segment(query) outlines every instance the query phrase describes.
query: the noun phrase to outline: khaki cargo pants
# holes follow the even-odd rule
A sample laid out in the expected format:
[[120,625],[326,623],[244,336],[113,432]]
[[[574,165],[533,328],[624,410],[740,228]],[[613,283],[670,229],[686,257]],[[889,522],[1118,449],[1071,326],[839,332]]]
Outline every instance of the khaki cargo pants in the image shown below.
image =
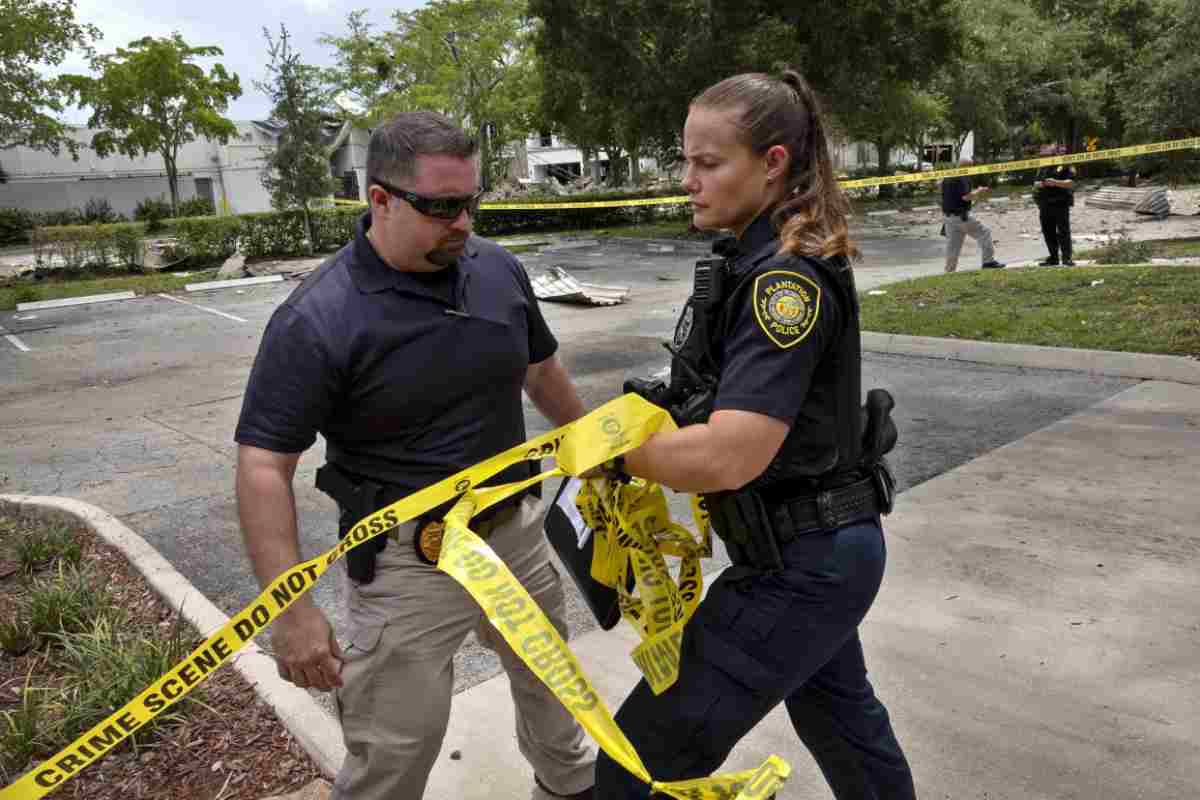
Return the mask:
[[[419,800],[442,744],[449,717],[453,680],[453,657],[469,631],[474,630],[480,642],[497,653],[511,681],[519,749],[543,783],[555,793],[568,794],[582,791],[593,785],[595,752],[586,742],[582,729],[539,679],[531,673],[488,622],[476,602],[451,577],[419,561],[411,545],[414,522],[398,527],[398,541],[390,540],[377,559],[375,580],[359,586],[341,574],[347,589],[349,629],[342,673],[343,685],[336,698],[348,754],[334,785],[333,800]],[[487,541],[566,638],[565,597],[542,530],[544,507],[539,499],[527,495],[515,516],[495,529]],[[485,729],[493,723],[481,718],[477,724]],[[339,641],[346,642],[347,635],[339,630]]]
[[975,217],[969,217],[965,222],[959,215],[944,215],[946,242],[945,272],[949,273],[957,270],[959,256],[966,236],[976,239],[981,251],[981,263],[988,263],[994,260],[994,247],[990,230],[979,222]]

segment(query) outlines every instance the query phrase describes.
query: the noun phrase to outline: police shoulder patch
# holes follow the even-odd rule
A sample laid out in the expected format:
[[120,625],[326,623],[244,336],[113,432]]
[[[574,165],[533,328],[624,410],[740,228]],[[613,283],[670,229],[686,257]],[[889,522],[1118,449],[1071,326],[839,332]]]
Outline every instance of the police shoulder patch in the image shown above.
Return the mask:
[[819,316],[821,291],[820,286],[808,276],[793,271],[773,270],[764,273],[756,278],[753,293],[754,313],[759,326],[771,341],[783,350],[802,342],[811,332]]

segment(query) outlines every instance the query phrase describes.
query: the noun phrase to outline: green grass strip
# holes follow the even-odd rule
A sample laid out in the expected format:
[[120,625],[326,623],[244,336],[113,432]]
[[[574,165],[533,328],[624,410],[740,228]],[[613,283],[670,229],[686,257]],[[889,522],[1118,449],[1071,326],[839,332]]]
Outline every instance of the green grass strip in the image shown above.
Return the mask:
[[1200,266],[1134,266],[1015,269],[933,276],[883,286],[884,295],[862,294],[862,328],[867,331],[1060,347],[1193,356],[1200,356]]
[[0,285],[0,310],[12,310],[20,303],[76,297],[123,291],[132,291],[139,295],[180,290],[187,284],[211,279],[215,274],[215,270],[194,271],[184,276],[176,276],[169,273],[143,274],[121,274],[86,272],[57,274],[39,281],[28,277],[12,279]]

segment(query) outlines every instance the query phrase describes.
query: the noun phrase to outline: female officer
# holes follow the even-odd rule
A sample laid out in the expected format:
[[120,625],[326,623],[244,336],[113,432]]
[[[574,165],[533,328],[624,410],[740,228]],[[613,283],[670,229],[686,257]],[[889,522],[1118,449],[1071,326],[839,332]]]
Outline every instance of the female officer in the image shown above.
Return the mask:
[[[642,680],[623,704],[616,718],[655,780],[676,780],[707,776],[718,769],[737,742],[780,702],[785,703],[796,731],[818,763],[837,798],[913,798],[910,770],[891,728],[887,712],[869,684],[857,629],[879,589],[886,557],[879,517],[890,501],[875,463],[863,459],[858,309],[849,260],[859,255],[847,232],[848,203],[834,178],[817,98],[799,74],[789,71],[777,78],[761,74],[742,74],[713,85],[692,101],[683,134],[687,189],[697,228],[730,230],[735,236],[716,245],[724,263],[696,287],[675,331],[671,408],[704,408],[694,423],[653,437],[624,459],[625,471],[683,492],[703,492],[733,564],[713,585],[685,630],[678,681],[657,697]],[[597,765],[596,797],[605,800],[648,797],[649,788],[603,754]]]

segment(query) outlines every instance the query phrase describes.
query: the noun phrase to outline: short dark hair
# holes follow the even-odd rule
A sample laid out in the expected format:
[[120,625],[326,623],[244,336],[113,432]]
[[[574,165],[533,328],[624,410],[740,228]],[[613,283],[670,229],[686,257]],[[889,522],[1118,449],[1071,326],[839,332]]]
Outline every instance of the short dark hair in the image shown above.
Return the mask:
[[478,141],[445,116],[434,112],[401,112],[373,131],[368,145],[367,162],[367,175],[401,185],[415,175],[417,155],[448,155],[464,158],[474,157],[478,151]]
[[791,157],[789,174],[785,177],[787,194],[775,209],[772,220],[780,231],[783,251],[797,255],[858,257],[858,249],[849,238],[847,222],[850,206],[834,175],[822,110],[816,94],[797,71],[787,70],[777,77],[761,73],[745,73],[728,78],[710,87],[693,99],[690,106],[735,112],[742,141],[757,153],[764,153],[775,144],[786,147]]

